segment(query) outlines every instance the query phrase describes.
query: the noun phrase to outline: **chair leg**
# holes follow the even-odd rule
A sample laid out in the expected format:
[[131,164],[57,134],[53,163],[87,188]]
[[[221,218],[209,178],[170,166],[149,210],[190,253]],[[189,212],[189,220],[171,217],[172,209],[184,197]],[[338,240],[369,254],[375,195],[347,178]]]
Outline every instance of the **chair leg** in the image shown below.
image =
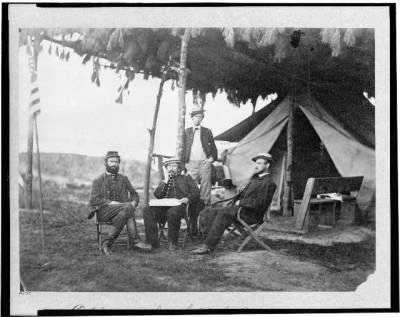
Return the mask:
[[101,252],[101,225],[97,223],[96,226],[97,231],[97,235],[98,247]]
[[242,243],[239,247],[237,252],[241,252],[246,244],[252,239],[253,239],[265,249],[270,251],[272,249],[264,243],[257,235],[263,229],[264,225],[264,223],[258,228],[257,228],[255,232],[253,231],[247,223],[240,219],[239,220],[247,230],[249,234],[249,235]]
[[187,217],[183,218],[185,219],[186,225],[186,230],[184,232],[183,237],[182,248],[184,249],[185,247],[187,235],[188,235],[188,233],[191,238],[190,231],[190,222],[188,218]]
[[158,239],[160,243],[161,241],[162,240],[160,239],[165,238],[164,231],[165,224],[159,224]]
[[[244,240],[242,242],[238,248],[237,252],[241,252],[243,249],[253,238],[249,233]],[[264,227],[264,223],[263,223],[254,231],[255,235],[257,235],[262,231]]]
[[126,225],[127,237],[127,249],[130,250],[131,248],[131,243],[128,227],[128,225]]

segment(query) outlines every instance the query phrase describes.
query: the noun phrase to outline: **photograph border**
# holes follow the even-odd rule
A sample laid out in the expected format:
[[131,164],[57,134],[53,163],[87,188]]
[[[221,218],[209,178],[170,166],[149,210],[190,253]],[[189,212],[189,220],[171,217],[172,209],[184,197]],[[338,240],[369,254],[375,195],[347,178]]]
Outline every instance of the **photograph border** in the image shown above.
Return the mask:
[[[399,243],[398,238],[399,234],[398,227],[398,193],[397,114],[397,84],[396,45],[397,41],[396,34],[396,3],[372,3],[368,4],[354,3],[267,3],[156,3],[149,4],[119,3],[114,4],[96,3],[23,3],[26,4],[36,4],[40,7],[62,8],[83,7],[87,8],[106,7],[212,7],[270,6],[295,7],[301,6],[308,7],[317,7],[334,6],[339,7],[356,6],[389,7],[390,45],[390,121],[391,128],[390,141],[390,191],[391,221],[390,225],[391,259],[390,273],[391,287],[391,308],[375,308],[365,309],[361,308],[307,309],[186,309],[173,310],[169,309],[158,310],[154,309],[114,310],[39,310],[38,314],[44,316],[64,315],[69,316],[80,315],[84,316],[103,315],[155,315],[174,314],[178,315],[189,314],[228,314],[283,313],[311,313],[332,312],[336,313],[351,312],[399,312]],[[10,85],[9,48],[9,22],[7,18],[10,4],[19,4],[16,2],[2,3],[3,14],[2,25],[2,40],[3,44],[2,51],[2,105],[8,105],[1,108],[2,136],[2,202],[1,225],[2,233],[1,250],[2,254],[1,275],[1,299],[2,305],[1,310],[2,316],[10,314],[10,248],[10,213],[5,211],[10,211],[10,153],[10,98],[9,89]]]

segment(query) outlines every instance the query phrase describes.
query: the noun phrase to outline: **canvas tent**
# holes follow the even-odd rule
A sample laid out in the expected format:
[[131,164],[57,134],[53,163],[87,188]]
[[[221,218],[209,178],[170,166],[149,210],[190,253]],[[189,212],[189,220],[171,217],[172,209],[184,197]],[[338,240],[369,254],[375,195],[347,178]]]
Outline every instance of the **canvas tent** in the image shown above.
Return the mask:
[[[294,139],[293,195],[295,199],[301,199],[303,194],[307,179],[311,177],[344,176],[364,176],[364,180],[359,194],[357,203],[362,211],[374,211],[375,187],[374,107],[369,104],[356,105],[344,104],[343,99],[323,95],[316,97],[308,95],[295,96]],[[271,172],[274,180],[278,186],[282,186],[285,172],[286,140],[286,126],[288,121],[290,98],[286,97],[282,100],[278,100],[267,106],[229,130],[217,136],[216,140],[239,141],[238,145],[229,151],[226,163],[229,167],[233,183],[239,186],[245,184],[253,171],[249,160],[255,153],[267,151],[273,154],[274,160]],[[279,203],[280,196],[276,194],[275,203]]]

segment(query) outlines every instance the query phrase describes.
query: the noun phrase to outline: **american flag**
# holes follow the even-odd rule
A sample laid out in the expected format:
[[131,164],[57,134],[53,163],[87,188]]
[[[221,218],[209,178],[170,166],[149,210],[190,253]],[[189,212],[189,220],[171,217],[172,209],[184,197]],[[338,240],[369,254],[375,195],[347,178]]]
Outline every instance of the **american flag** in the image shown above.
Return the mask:
[[37,54],[35,57],[34,49],[34,45],[31,40],[28,44],[30,46],[29,53],[29,61],[28,59],[29,68],[31,76],[31,83],[30,104],[30,115],[34,116],[35,115],[40,113],[40,105],[39,88],[37,78],[37,72],[35,58],[37,61]]

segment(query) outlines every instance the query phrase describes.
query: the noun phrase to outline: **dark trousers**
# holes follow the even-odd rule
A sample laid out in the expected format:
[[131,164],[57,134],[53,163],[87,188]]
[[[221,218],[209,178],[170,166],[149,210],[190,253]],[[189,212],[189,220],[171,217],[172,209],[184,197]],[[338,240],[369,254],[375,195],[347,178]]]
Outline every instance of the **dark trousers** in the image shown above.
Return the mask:
[[99,221],[112,221],[113,225],[119,230],[122,230],[124,226],[127,222],[129,218],[134,218],[134,209],[130,202],[125,203],[121,203],[113,205],[109,205],[101,208],[98,214]]
[[181,219],[185,217],[186,213],[186,205],[183,204],[179,206],[169,207],[148,207],[144,208],[143,213],[145,228],[146,238],[148,243],[154,246],[159,246],[158,233],[158,224],[165,224],[168,220],[168,241],[174,244],[177,244],[179,236],[179,232],[181,223]]
[[[211,250],[215,249],[218,243],[222,237],[225,230],[232,224],[237,222],[237,213],[240,207],[234,206],[225,206],[227,207],[213,208],[209,207],[205,208],[200,212],[199,219],[199,225],[200,233],[206,235],[205,243]],[[241,216],[246,223],[251,224],[258,223],[259,219],[253,214],[245,210],[241,212]]]

